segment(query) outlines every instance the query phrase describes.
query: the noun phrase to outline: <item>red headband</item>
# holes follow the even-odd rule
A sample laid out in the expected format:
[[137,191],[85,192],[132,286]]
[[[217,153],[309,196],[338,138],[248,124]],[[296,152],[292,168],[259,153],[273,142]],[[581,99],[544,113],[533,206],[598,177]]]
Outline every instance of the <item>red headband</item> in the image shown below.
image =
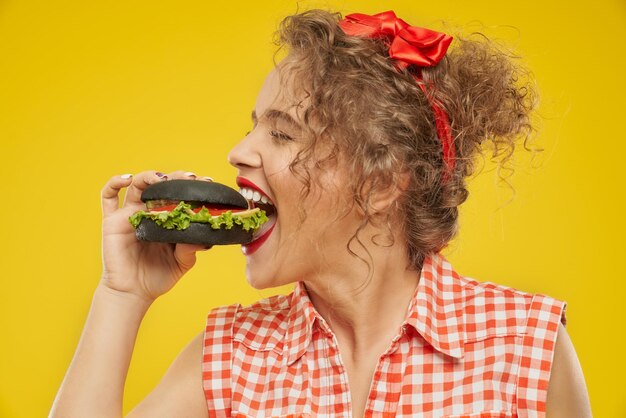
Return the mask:
[[[437,65],[444,56],[453,38],[448,35],[423,28],[411,26],[401,19],[397,17],[393,11],[388,11],[371,16],[357,13],[346,15],[338,24],[347,35],[369,38],[385,38],[389,43],[389,57],[394,59],[397,67],[402,70],[412,65],[419,67],[429,67]],[[428,92],[422,81],[420,71],[414,77],[418,85],[427,97],[435,115],[437,133],[443,148],[443,158],[447,169],[444,173],[443,178],[444,183],[448,180],[453,171],[455,163],[455,152],[448,115],[445,111]]]

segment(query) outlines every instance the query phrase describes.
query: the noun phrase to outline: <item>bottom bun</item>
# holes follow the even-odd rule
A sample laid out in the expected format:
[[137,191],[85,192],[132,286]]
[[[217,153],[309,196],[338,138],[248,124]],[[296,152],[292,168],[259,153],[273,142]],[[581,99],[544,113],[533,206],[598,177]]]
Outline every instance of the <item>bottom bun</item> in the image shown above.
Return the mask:
[[151,219],[144,218],[138,226],[136,230],[136,235],[139,240],[169,243],[181,243],[205,245],[214,245],[245,244],[252,241],[252,231],[246,231],[239,225],[234,225],[230,230],[223,227],[219,229],[213,229],[209,224],[203,223],[192,222],[186,230],[168,229],[162,227],[158,225]]

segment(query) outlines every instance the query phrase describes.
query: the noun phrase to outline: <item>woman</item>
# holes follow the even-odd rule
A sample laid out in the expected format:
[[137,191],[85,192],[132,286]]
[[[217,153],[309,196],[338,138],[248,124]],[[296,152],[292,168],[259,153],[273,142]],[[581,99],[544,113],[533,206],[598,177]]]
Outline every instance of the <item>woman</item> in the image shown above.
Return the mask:
[[[460,276],[439,252],[456,235],[458,207],[467,197],[464,178],[472,173],[474,159],[483,140],[493,141],[497,155],[512,151],[516,137],[530,134],[529,114],[533,106],[531,89],[518,83],[520,69],[487,41],[460,40],[449,52],[450,36],[408,25],[393,14],[339,16],[321,11],[310,11],[285,18],[280,29],[280,42],[290,53],[266,78],[252,115],[254,128],[227,156],[239,173],[237,184],[266,196],[276,209],[262,235],[244,249],[249,283],[257,289],[297,283],[292,295],[271,297],[247,307],[232,305],[211,310],[205,329],[183,350],[154,391],[129,414],[134,417],[177,416],[369,416],[488,417],[541,416],[588,417],[590,410],[580,365],[563,325],[565,303],[545,296],[534,295]],[[180,172],[164,175],[153,171],[113,177],[102,190],[103,220],[103,272],[79,347],[53,406],[52,416],[121,416],[124,382],[139,324],[152,302],[170,289],[194,264],[199,246],[138,243],[126,219],[142,205],[139,195],[151,183],[196,175]],[[118,209],[118,192],[128,187],[123,207]]]

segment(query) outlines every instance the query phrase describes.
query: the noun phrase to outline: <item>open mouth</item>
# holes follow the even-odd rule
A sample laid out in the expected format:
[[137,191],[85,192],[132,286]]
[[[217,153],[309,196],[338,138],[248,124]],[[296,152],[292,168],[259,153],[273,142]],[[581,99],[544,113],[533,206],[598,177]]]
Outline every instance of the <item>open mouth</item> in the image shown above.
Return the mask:
[[258,208],[266,212],[269,221],[263,224],[253,235],[253,242],[242,246],[245,255],[249,255],[256,251],[267,239],[271,233],[277,221],[277,210],[273,201],[257,186],[250,181],[241,177],[237,177],[237,183],[240,187],[239,193],[247,199],[250,208]]

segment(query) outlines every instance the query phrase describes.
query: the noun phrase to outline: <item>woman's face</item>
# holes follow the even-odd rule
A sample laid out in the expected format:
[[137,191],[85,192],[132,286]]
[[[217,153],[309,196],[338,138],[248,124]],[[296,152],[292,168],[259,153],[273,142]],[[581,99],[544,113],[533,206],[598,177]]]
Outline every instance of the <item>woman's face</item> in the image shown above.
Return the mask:
[[[246,272],[249,283],[257,289],[273,287],[301,280],[310,280],[331,267],[337,269],[348,254],[345,246],[359,224],[358,216],[352,214],[334,222],[336,216],[350,205],[350,195],[344,191],[346,182],[341,170],[331,167],[313,169],[313,161],[306,164],[312,177],[316,178],[321,187],[312,182],[310,195],[303,201],[299,201],[304,184],[289,170],[289,165],[306,143],[301,127],[302,123],[299,115],[303,109],[296,110],[292,100],[287,100],[279,79],[279,72],[275,69],[268,76],[260,91],[252,116],[254,127],[229,153],[229,162],[238,169],[237,183],[245,196],[249,199],[261,200],[260,206],[268,211],[270,220],[255,236],[255,240],[250,244],[241,247],[246,259]],[[301,221],[300,210],[303,204],[307,215],[305,220]],[[264,205],[265,197],[270,201]],[[293,86],[298,82],[291,80]]]

